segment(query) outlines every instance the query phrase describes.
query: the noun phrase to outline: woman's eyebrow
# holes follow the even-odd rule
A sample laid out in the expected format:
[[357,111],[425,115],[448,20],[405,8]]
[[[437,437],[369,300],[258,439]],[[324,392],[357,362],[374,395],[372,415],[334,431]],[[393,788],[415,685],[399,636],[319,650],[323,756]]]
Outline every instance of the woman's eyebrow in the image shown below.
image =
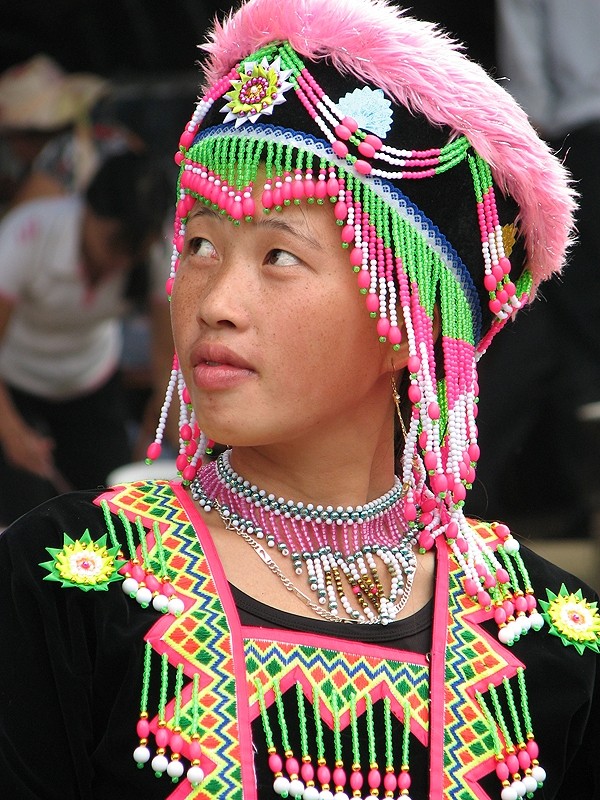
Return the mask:
[[317,239],[307,230],[302,230],[290,224],[283,219],[271,217],[267,217],[256,220],[255,224],[261,228],[268,229],[282,233],[300,240],[307,246],[314,249],[322,249],[322,243]]
[[[271,217],[259,217],[254,219],[253,223],[260,228],[282,233],[299,239],[306,245],[314,249],[322,249],[322,245],[317,238],[313,237],[310,232],[300,229],[281,218]],[[190,211],[188,219],[203,217],[209,217],[215,220],[222,221],[224,218],[222,214],[212,208],[202,205],[198,205]]]

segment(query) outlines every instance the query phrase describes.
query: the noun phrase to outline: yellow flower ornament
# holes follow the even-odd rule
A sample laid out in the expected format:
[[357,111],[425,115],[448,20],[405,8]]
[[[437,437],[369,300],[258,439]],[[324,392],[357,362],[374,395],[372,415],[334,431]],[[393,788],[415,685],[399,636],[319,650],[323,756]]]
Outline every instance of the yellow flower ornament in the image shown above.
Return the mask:
[[64,543],[62,548],[46,548],[53,560],[40,563],[41,567],[45,568],[49,574],[45,576],[45,580],[60,582],[63,587],[76,587],[85,591],[94,590],[106,590],[111,582],[122,580],[123,576],[118,573],[119,569],[125,562],[117,558],[119,551],[119,547],[107,548],[107,534],[96,541],[92,540],[87,528],[82,537],[76,540],[71,539],[65,532],[64,537]]
[[293,86],[287,79],[292,73],[292,69],[283,69],[279,55],[271,64],[265,57],[260,62],[250,61],[246,62],[238,73],[239,80],[231,80],[231,90],[225,94],[229,102],[220,110],[228,115],[224,118],[224,123],[235,122],[236,129],[246,122],[254,123],[262,115],[270,116],[277,105],[285,102],[284,94]]
[[598,611],[596,602],[589,602],[584,598],[580,589],[570,594],[563,583],[557,595],[547,589],[548,601],[540,601],[540,605],[544,611],[543,615],[549,625],[550,633],[560,638],[565,646],[570,645],[574,646],[581,655],[587,647],[600,653],[600,615]]

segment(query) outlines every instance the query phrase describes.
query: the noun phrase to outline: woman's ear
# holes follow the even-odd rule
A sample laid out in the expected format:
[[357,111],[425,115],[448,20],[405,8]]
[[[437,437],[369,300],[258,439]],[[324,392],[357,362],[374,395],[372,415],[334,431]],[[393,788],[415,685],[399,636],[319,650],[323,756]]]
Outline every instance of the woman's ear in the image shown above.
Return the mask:
[[[393,375],[401,372],[407,365],[409,355],[408,338],[406,334],[406,327],[403,319],[401,310],[398,308],[398,319],[402,336],[400,343],[396,345],[392,345],[388,340],[384,346],[389,352],[390,357],[387,361],[385,369]],[[437,342],[441,332],[441,317],[439,307],[436,303],[433,309],[433,342]]]
[[388,357],[386,361],[386,367],[388,372],[397,373],[404,369],[407,364],[409,356],[409,350],[408,339],[401,309],[399,307],[397,311],[398,317],[398,323],[401,333],[401,339],[399,343],[394,345],[388,341],[383,345],[386,349]]

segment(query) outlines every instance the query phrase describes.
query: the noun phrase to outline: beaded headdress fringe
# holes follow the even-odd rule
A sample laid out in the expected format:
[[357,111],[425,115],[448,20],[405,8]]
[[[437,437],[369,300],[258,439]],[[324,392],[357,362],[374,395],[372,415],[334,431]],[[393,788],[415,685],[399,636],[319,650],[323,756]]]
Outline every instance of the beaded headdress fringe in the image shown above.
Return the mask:
[[[465,495],[473,482],[478,455],[476,419],[478,390],[475,364],[495,334],[532,295],[538,282],[560,267],[568,244],[574,199],[561,165],[541,142],[514,101],[437,30],[376,2],[347,7],[338,20],[338,2],[305,0],[298,18],[268,0],[254,0],[212,33],[207,78],[211,82],[182,135],[176,161],[181,166],[169,292],[182,252],[187,215],[198,200],[218,210],[237,225],[261,213],[276,213],[291,203],[332,203],[340,235],[370,314],[376,318],[379,338],[397,348],[404,334],[408,345],[409,400],[413,406],[399,473],[405,490],[404,515],[421,547],[428,550],[443,533],[465,573],[465,589],[487,606],[490,589],[506,581],[506,572],[495,554],[475,536],[463,513]],[[470,193],[480,240],[479,264],[464,266],[454,247],[410,199],[411,185],[428,183],[462,169],[457,191]],[[396,100],[424,116],[430,125],[446,124],[452,132],[443,147],[418,148],[385,143],[394,109],[367,86],[341,98],[329,96],[312,74],[310,59],[326,55],[336,69],[381,87]],[[149,458],[158,456],[170,398],[177,390],[181,411],[181,451],[177,462],[185,482],[194,479],[205,446],[189,403],[189,397],[175,359],[156,441],[149,449]],[[513,281],[509,258],[515,225],[502,225],[496,204],[495,183],[519,202],[520,233],[528,258],[525,271]],[[478,293],[482,284],[489,297],[485,311],[493,316],[491,327],[484,329]],[[435,359],[434,307],[439,310],[442,358]],[[379,105],[380,116],[361,118],[365,103]],[[265,169],[264,185],[256,187],[259,165]],[[377,57],[362,58],[370,41]],[[230,53],[249,54],[231,66]],[[306,28],[296,29],[299,17],[312,20]]]

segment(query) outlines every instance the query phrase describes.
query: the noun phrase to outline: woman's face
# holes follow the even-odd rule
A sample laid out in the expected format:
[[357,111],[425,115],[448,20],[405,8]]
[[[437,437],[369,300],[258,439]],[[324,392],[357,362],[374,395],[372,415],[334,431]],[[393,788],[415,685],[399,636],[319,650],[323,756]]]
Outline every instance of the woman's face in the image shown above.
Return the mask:
[[197,202],[189,216],[180,265],[173,288],[171,312],[175,344],[181,366],[201,428],[211,439],[232,445],[253,446],[306,440],[306,436],[323,436],[330,428],[360,431],[368,420],[389,412],[391,348],[378,342],[374,320],[369,317],[336,225],[331,206],[293,205],[235,226],[226,218]]

